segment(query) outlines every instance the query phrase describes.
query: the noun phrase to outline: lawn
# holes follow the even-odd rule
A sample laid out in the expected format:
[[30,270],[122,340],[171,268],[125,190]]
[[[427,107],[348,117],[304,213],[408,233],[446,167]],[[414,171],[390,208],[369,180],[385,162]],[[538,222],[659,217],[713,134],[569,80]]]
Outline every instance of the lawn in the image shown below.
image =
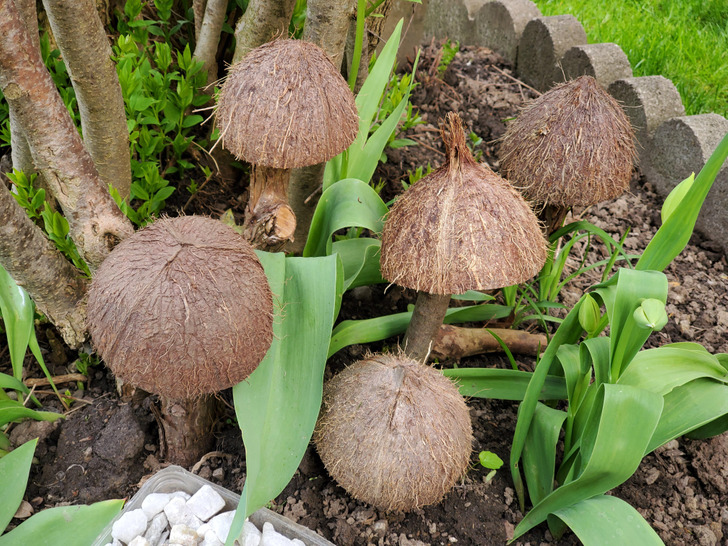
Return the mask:
[[544,15],[574,14],[584,26],[590,43],[613,42],[621,46],[629,58],[635,76],[662,75],[672,80],[680,92],[688,114],[714,112],[728,117],[728,0],[616,0],[612,2],[595,2],[591,0],[534,0]]

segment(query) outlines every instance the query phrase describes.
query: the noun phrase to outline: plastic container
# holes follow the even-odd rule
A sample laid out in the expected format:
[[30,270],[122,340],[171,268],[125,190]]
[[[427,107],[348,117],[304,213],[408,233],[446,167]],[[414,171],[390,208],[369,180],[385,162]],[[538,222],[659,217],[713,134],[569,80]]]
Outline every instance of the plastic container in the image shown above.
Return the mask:
[[[124,513],[141,507],[142,502],[150,493],[170,493],[178,491],[183,491],[191,495],[195,493],[204,485],[209,485],[215,489],[227,503],[222,511],[236,510],[239,500],[239,495],[187,471],[183,468],[178,466],[170,466],[161,470],[147,480],[139,490],[125,506],[123,510],[107,527],[91,546],[103,546],[112,541],[111,532],[113,523]],[[283,516],[265,508],[261,508],[250,516],[249,520],[261,529],[265,521],[272,523],[277,532],[291,539],[296,538],[301,540],[308,546],[336,546],[308,528],[297,524]]]

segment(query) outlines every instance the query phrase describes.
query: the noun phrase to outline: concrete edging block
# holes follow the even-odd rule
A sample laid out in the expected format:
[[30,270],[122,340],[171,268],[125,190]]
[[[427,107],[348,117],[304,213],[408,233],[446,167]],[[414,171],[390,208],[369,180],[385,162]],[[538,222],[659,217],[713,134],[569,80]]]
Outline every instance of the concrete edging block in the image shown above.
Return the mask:
[[475,15],[475,28],[478,44],[491,49],[503,56],[509,62],[516,64],[518,44],[527,23],[532,19],[542,15],[535,3],[529,0],[493,0],[485,3]]
[[540,91],[546,91],[554,85],[554,77],[558,62],[570,47],[587,44],[586,34],[580,22],[572,15],[538,17],[529,21],[525,27],[518,46],[517,61],[517,73],[524,82]]
[[594,44],[577,45],[566,51],[560,62],[560,67],[555,76],[555,81],[568,81],[583,75],[593,76],[603,88],[607,89],[612,82],[619,79],[632,77],[632,70],[627,56],[617,44],[611,43],[598,43]]
[[670,80],[661,76],[645,76],[625,78],[616,80],[609,86],[608,91],[621,104],[632,124],[638,144],[638,154],[643,158],[649,147],[649,141],[658,127],[668,119],[684,116],[685,110],[679,92]]
[[[663,123],[656,129],[650,142],[646,160],[642,170],[647,181],[651,183],[662,197],[666,197],[673,188],[693,172],[697,175],[722,139],[728,132],[728,120],[715,113],[704,114],[671,118]],[[697,222],[696,228],[707,237],[721,244],[724,251],[728,253],[728,178],[728,165],[724,165],[717,177],[705,201]]]

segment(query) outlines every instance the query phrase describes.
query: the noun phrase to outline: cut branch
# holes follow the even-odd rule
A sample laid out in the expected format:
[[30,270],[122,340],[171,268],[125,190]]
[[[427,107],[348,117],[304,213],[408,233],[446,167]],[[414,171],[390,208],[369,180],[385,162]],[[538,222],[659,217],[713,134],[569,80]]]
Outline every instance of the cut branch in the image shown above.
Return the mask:
[[67,68],[75,92],[80,114],[84,143],[106,188],[111,183],[124,199],[130,196],[131,174],[130,152],[125,110],[121,88],[112,58],[112,51],[103,24],[99,17],[93,0],[77,0],[70,2],[63,0],[43,0],[48,19]]
[[245,216],[244,233],[245,237],[255,248],[268,249],[275,249],[288,241],[293,237],[296,225],[296,217],[288,204],[287,193],[290,170],[259,166],[253,166],[250,182],[249,198]]
[[37,51],[32,45],[30,36],[21,20],[13,0],[0,0],[0,89],[16,114],[17,120],[28,141],[35,165],[44,176],[52,192],[60,204],[69,223],[70,233],[82,256],[92,268],[98,266],[115,245],[133,232],[133,227],[113,201],[78,133]]
[[442,324],[435,339],[432,352],[433,356],[440,358],[461,358],[486,353],[503,351],[502,347],[498,341],[490,332],[495,333],[512,353],[536,356],[545,350],[548,341],[544,334],[534,334],[521,330],[497,328],[488,329],[484,328],[466,328]]

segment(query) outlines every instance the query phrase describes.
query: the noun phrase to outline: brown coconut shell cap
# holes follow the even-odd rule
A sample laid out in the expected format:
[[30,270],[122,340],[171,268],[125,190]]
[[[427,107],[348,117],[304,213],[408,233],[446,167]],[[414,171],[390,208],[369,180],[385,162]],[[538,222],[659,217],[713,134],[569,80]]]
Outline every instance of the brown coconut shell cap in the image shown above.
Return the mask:
[[385,510],[408,511],[440,501],[467,469],[472,448],[472,430],[467,406],[455,385],[438,371],[403,355],[380,354],[371,356],[348,367],[325,384],[322,408],[313,438],[321,458],[329,474],[355,498]]
[[619,196],[629,188],[635,154],[634,134],[629,120],[618,102],[601,87],[592,76],[582,76],[576,79],[559,85],[532,101],[508,127],[500,145],[501,174],[522,191],[529,200],[551,205],[568,206],[586,206]]
[[444,165],[416,183],[397,199],[387,217],[382,235],[381,270],[385,279],[405,287],[434,294],[456,294],[471,290],[498,288],[527,281],[540,270],[546,259],[546,243],[535,214],[518,191],[486,166],[476,162],[467,147],[461,121],[458,115],[450,112],[441,131],[448,157]]
[[231,228],[216,220],[197,216],[160,219],[126,239],[113,250],[95,273],[89,293],[88,306],[89,331],[100,354],[115,375],[134,386],[173,399],[184,399],[225,389],[245,379],[264,357],[272,341],[272,296],[262,267],[250,245]]
[[300,40],[282,39],[267,43],[250,51],[243,59],[231,67],[220,93],[216,114],[216,123],[221,132],[222,145],[240,159],[253,164],[285,169],[322,163],[344,151],[356,137],[359,122],[354,97],[346,82],[323,50],[314,44]]

